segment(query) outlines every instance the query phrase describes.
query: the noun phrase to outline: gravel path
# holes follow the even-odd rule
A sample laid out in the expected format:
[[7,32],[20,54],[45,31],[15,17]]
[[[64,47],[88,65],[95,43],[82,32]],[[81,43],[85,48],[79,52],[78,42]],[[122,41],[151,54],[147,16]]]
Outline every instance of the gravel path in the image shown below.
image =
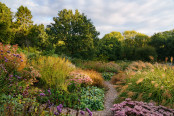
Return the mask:
[[[114,101],[117,96],[116,88],[115,90],[113,83],[112,85],[109,81],[105,81],[106,86],[108,87],[108,91],[106,91],[105,97],[104,101],[105,99],[104,103],[105,109],[101,111],[95,111],[91,112],[93,113],[93,116],[113,116],[113,112],[109,109],[113,107]],[[76,116],[76,111],[71,109],[71,114],[72,116]],[[89,116],[90,115],[86,112],[85,111],[85,116]],[[63,109],[64,114],[67,110],[68,109]],[[81,116],[83,115],[78,115]]]
[[93,116],[113,116],[113,112],[109,109],[112,108],[116,97],[117,97],[117,93],[115,88],[113,87],[115,86],[108,81],[105,81],[105,83],[108,87],[108,90],[105,95],[105,103],[104,101],[105,105],[104,103],[105,109],[102,111],[97,111],[93,112]]

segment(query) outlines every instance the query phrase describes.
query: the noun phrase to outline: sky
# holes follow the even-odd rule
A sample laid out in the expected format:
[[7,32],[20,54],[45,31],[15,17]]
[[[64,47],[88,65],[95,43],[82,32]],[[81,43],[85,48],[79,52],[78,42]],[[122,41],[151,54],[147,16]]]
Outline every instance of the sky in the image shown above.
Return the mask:
[[44,24],[45,26],[51,23],[53,23],[53,17],[56,17],[59,11],[65,8],[74,10],[77,9],[82,13],[86,15],[89,20],[90,18],[92,22],[96,28],[96,30],[100,32],[100,36],[98,37],[102,38],[104,35],[113,31],[118,31],[122,33],[126,30],[134,30],[138,32],[146,34],[150,36],[154,34],[155,33],[174,29],[174,0],[0,0],[0,2],[4,3],[10,8],[12,12],[16,12],[18,7],[22,5],[27,6],[30,10],[33,16],[33,20],[35,24]]

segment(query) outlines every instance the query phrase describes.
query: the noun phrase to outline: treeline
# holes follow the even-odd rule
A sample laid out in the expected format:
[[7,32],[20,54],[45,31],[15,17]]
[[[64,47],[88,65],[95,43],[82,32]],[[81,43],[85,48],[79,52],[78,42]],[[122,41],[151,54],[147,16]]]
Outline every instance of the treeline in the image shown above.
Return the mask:
[[12,13],[10,9],[4,4],[0,2],[0,42],[7,44],[18,44],[21,48],[35,49],[42,52],[46,54],[64,54],[67,56],[84,59],[97,60],[108,60],[112,61],[121,60],[141,60],[148,61],[150,60],[149,56],[154,56],[150,59],[159,60],[163,60],[167,57],[174,57],[174,30],[156,33],[150,37],[147,35],[133,31],[126,31],[122,33],[118,32],[113,32],[106,34],[103,38],[99,39],[99,33],[96,29],[91,20],[87,18],[86,14],[80,13],[77,9],[73,14],[73,11],[71,10],[64,9],[58,12],[57,16],[53,18],[54,23],[52,23],[45,28],[43,24],[37,25],[38,24],[33,24],[31,11],[27,7],[21,6],[18,8],[16,13]]

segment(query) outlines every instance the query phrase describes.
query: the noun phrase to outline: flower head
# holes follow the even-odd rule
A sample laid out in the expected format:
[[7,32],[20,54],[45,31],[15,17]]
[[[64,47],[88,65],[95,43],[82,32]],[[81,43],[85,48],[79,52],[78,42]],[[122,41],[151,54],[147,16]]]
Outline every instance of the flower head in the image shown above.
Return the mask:
[[40,96],[45,96],[45,94],[44,93],[40,93]]
[[89,114],[89,116],[92,116],[92,113],[87,107],[86,110]]
[[82,115],[85,115],[85,112],[84,111],[80,111],[81,116]]

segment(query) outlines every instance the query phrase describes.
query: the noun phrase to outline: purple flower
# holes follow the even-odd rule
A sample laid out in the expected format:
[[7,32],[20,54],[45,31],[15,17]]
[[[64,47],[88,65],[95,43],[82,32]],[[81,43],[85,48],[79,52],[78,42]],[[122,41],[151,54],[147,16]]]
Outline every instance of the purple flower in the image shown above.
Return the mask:
[[126,98],[125,101],[127,101],[127,102],[131,101],[131,98]]
[[3,55],[2,52],[1,55]]
[[23,77],[17,76],[18,79],[21,79]]
[[49,90],[47,90],[49,93],[51,96],[51,91]]
[[85,115],[85,112],[84,111],[80,111],[81,116],[82,115]]
[[7,51],[7,53],[10,53],[10,51]]
[[89,116],[92,116],[92,113],[87,107],[86,110],[89,114]]
[[3,50],[0,51],[3,52]]
[[56,116],[60,114],[58,112],[54,112],[54,116],[55,114]]
[[60,103],[58,107],[57,105],[57,109],[58,113],[61,113],[62,111],[63,105],[61,104]]
[[23,62],[23,60],[20,61]]
[[60,106],[58,107],[63,108],[63,105],[61,104],[58,105]]
[[45,96],[45,94],[44,93],[40,93],[40,96]]
[[57,110],[60,114],[62,110],[61,109],[58,105],[57,108]]
[[14,53],[13,56],[16,56]]

